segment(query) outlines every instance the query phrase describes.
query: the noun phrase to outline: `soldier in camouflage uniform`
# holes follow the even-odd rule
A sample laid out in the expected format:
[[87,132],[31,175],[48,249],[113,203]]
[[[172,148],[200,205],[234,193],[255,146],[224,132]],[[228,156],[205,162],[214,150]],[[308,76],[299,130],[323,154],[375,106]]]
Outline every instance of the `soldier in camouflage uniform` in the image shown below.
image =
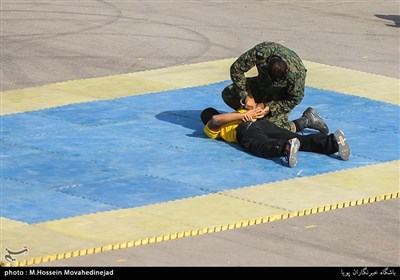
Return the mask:
[[[226,104],[235,110],[244,109],[252,109],[256,107],[269,108],[269,111],[265,118],[279,127],[284,128],[293,132],[301,131],[305,128],[310,128],[318,130],[327,135],[329,131],[327,126],[324,122],[311,107],[306,110],[301,118],[293,121],[288,120],[291,110],[302,101],[304,94],[305,80],[307,71],[300,58],[295,52],[284,46],[274,42],[264,42],[257,45],[240,56],[231,66],[230,73],[233,83],[225,88],[222,92],[222,98]],[[256,65],[258,72],[258,76],[254,77],[245,77],[245,73],[254,67]]]

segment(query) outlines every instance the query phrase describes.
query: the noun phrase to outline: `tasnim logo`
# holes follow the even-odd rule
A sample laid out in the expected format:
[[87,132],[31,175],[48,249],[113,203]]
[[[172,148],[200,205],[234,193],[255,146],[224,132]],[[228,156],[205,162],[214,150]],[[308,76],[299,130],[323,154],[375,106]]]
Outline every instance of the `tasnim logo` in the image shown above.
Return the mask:
[[18,251],[13,251],[6,248],[5,249],[7,252],[8,253],[4,256],[5,260],[11,263],[15,262],[18,260],[12,256],[15,256],[13,255],[27,254],[29,250],[27,245],[23,245],[22,250]]

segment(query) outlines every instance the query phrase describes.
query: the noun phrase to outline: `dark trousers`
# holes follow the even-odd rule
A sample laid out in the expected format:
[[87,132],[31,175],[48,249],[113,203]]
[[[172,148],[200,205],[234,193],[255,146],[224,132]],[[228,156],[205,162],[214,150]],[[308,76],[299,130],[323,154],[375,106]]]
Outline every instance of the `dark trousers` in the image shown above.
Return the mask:
[[237,141],[246,151],[263,158],[279,157],[283,156],[284,149],[290,139],[297,138],[300,142],[300,150],[303,151],[319,153],[329,155],[338,152],[338,145],[335,140],[333,134],[327,135],[318,133],[316,134],[302,135],[288,131],[288,130],[281,128],[266,120],[262,119],[254,122],[249,122],[241,123],[237,128]]

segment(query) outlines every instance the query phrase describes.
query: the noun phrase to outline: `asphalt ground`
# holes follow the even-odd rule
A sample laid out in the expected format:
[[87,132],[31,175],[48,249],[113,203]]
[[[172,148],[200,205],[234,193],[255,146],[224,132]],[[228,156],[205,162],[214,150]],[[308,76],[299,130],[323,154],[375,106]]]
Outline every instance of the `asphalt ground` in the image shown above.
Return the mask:
[[[45,85],[58,82],[122,74],[235,57],[261,41],[276,41],[291,47],[305,60],[399,79],[399,1],[272,1],[96,1],[1,1],[2,91]],[[39,264],[49,266],[393,266],[398,267],[400,262],[400,241],[399,198],[368,204],[211,234],[168,241]]]

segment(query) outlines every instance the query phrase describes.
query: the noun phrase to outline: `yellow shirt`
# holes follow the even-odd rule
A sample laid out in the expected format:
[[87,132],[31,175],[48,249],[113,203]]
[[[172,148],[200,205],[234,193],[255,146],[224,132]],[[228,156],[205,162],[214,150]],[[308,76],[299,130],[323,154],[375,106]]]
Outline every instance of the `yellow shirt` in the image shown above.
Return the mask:
[[227,142],[237,143],[236,136],[236,130],[237,126],[243,121],[238,120],[240,121],[237,121],[231,122],[222,126],[221,127],[219,131],[214,131],[210,129],[207,124],[204,128],[204,131],[207,136],[212,139],[222,139],[226,141]]
[[[212,139],[222,139],[226,141],[226,142],[237,143],[236,134],[236,129],[238,125],[242,123],[241,119],[236,121],[230,122],[224,125],[222,125],[219,131],[214,131],[210,129],[207,124],[204,128],[204,131],[207,136]],[[237,112],[241,113],[245,113],[247,111],[245,110],[240,110]]]

